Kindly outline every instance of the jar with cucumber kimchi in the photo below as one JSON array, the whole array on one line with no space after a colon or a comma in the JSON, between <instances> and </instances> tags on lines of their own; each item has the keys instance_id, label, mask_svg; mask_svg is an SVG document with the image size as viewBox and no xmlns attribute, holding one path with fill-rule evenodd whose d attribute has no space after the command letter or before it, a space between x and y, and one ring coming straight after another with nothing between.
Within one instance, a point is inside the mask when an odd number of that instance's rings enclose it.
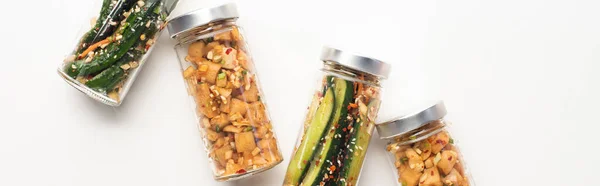
<instances>
[{"instance_id":1,"label":"jar with cucumber kimchi","mask_svg":"<svg viewBox=\"0 0 600 186\"><path fill-rule=\"evenodd\" d=\"M178 0L103 0L99 9L90 22L90 26L85 28L85 32L80 34L72 51L67 55L59 66L58 73L67 83L96 100L112 106L119 106L122 102L150 53L163 27L167 17L177 4Z\"/></svg>"},{"instance_id":2,"label":"jar with cucumber kimchi","mask_svg":"<svg viewBox=\"0 0 600 186\"><path fill-rule=\"evenodd\" d=\"M286 173L283 185L287 186L306 185L356 185L358 180L369 142L371 138L381 99L381 81L388 77L391 66L379 60L332 48L324 47L322 54L323 67L320 80L311 102L300 134Z\"/></svg>"},{"instance_id":3,"label":"jar with cucumber kimchi","mask_svg":"<svg viewBox=\"0 0 600 186\"><path fill-rule=\"evenodd\" d=\"M168 29L172 37L179 42L175 47L180 62L183 78L186 84L188 94L191 96L198 123L213 171L215 179L219 181L233 180L258 173L272 168L283 160L280 152L267 109L264 96L257 78L254 63L240 29L236 22L238 15L235 4L226 4L214 8L200 9L170 20L168 25Z\"/></svg>"},{"instance_id":4,"label":"jar with cucumber kimchi","mask_svg":"<svg viewBox=\"0 0 600 186\"><path fill-rule=\"evenodd\" d=\"M442 101L426 109L413 114L397 118L381 124L377 124L377 130L381 138L389 141L386 148L390 162L397 176L398 185L405 186L464 186L475 185L469 173L459 149L456 141L448 130L449 122L445 120L446 110Z\"/></svg>"}]
</instances>

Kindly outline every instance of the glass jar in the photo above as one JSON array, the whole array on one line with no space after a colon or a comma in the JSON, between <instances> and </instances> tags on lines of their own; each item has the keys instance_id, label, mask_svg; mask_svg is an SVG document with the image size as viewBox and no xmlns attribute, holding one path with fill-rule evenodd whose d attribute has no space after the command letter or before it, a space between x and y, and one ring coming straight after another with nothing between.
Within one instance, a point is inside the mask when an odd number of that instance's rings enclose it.
<instances>
[{"instance_id":1,"label":"glass jar","mask_svg":"<svg viewBox=\"0 0 600 186\"><path fill-rule=\"evenodd\" d=\"M337 185L356 185L371 137L380 103L381 81L389 75L390 65L376 59L365 57L335 49L325 47L321 59L324 65L320 80L310 105L287 171L283 185L326 185L330 184Z\"/></svg>"},{"instance_id":2,"label":"glass jar","mask_svg":"<svg viewBox=\"0 0 600 186\"><path fill-rule=\"evenodd\" d=\"M390 163L397 175L398 185L405 186L421 186L425 185L432 186L462 186L475 185L468 171L463 158L452 135L448 131L448 126L449 122L443 119L446 114L446 110L442 101L413 115L409 115L394 119L385 123L377 124L377 129L381 139L385 139L389 141L386 147L386 151L388 151Z\"/></svg>"},{"instance_id":3,"label":"glass jar","mask_svg":"<svg viewBox=\"0 0 600 186\"><path fill-rule=\"evenodd\" d=\"M105 104L118 107L122 102L150 53L164 25L166 18L175 7L179 0L104 0L99 8L97 16L91 20L90 27L80 34L76 45L59 66L57 72L70 85L94 99Z\"/></svg>"},{"instance_id":4,"label":"glass jar","mask_svg":"<svg viewBox=\"0 0 600 186\"><path fill-rule=\"evenodd\" d=\"M264 97L258 81L252 59L247 46L239 28L236 23L238 16L236 5L231 3L215 7L193 11L169 21L168 28L172 38L176 39L178 43L175 47L187 89L192 101L199 127L208 156L216 180L223 181L242 178L270 169L281 162L282 158L267 110Z\"/></svg>"}]
</instances>

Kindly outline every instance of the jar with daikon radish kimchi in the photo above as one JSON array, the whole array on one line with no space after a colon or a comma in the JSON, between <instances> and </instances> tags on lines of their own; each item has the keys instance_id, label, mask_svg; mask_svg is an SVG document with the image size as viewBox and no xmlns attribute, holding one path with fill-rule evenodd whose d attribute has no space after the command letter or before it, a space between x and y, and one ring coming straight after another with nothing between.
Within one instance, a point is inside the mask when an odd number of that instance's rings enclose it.
<instances>
[{"instance_id":1,"label":"jar with daikon radish kimchi","mask_svg":"<svg viewBox=\"0 0 600 186\"><path fill-rule=\"evenodd\" d=\"M213 168L214 178L219 181L224 181L237 179L252 175L272 168L283 160L277 142L265 102L265 98L258 81L253 61L240 28L237 24L238 14L235 4L227 4L216 7L196 10L169 21L168 28L172 38L176 39L178 43L175 47L182 70L182 75L193 104L199 128L208 154L208 158Z\"/></svg>"},{"instance_id":2,"label":"jar with daikon radish kimchi","mask_svg":"<svg viewBox=\"0 0 600 186\"><path fill-rule=\"evenodd\" d=\"M443 118L446 114L446 109L443 102L439 102L434 105L426 109L413 114L400 117L377 125L377 130L381 138L389 141L386 148L390 162L397 176L398 185L405 186L464 186L475 185L471 177L458 147L456 141L448 130L449 122Z\"/></svg>"}]
</instances>

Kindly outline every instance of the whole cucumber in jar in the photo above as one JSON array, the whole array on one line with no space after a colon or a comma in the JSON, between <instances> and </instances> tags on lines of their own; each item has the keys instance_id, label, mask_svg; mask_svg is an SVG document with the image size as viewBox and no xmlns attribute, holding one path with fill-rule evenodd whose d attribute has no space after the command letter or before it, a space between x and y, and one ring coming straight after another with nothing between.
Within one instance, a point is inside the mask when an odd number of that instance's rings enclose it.
<instances>
[{"instance_id":1,"label":"whole cucumber in jar","mask_svg":"<svg viewBox=\"0 0 600 186\"><path fill-rule=\"evenodd\" d=\"M77 53L79 53L83 51L87 47L94 42L91 41L97 36L100 29L105 23L105 21L110 13L114 6L115 5L111 2L114 0L104 0L102 4L102 5L99 16L96 20L94 26L86 33L79 46L78 45Z\"/></svg>"},{"instance_id":2,"label":"whole cucumber in jar","mask_svg":"<svg viewBox=\"0 0 600 186\"><path fill-rule=\"evenodd\" d=\"M105 93L110 91L119 83L123 76L125 72L124 71L121 67L115 65L103 71L85 83L88 87L99 92Z\"/></svg>"},{"instance_id":3,"label":"whole cucumber in jar","mask_svg":"<svg viewBox=\"0 0 600 186\"><path fill-rule=\"evenodd\" d=\"M145 52L147 44L147 40L141 40L137 42L137 47L130 50L122 57L112 66L106 69L86 82L86 86L100 92L105 93L112 91L120 82L126 78L127 74L126 72L130 69L136 68L140 64L136 60L140 58ZM153 21L143 35L153 36L158 31L158 27ZM118 71L122 71L124 73L118 73L118 75L108 75L114 73ZM110 82L112 83L105 83Z\"/></svg>"},{"instance_id":4,"label":"whole cucumber in jar","mask_svg":"<svg viewBox=\"0 0 600 186\"><path fill-rule=\"evenodd\" d=\"M149 24L151 19L159 16L161 2L158 0L148 0L142 8L136 7L132 14L127 18L125 23L119 27L114 37L115 38L109 38L110 42L104 49L100 51L98 55L93 57L91 60L86 59L88 62L80 60L66 66L65 72L73 77L76 76L85 76L99 72L115 63L120 58L137 42L145 29L147 24Z\"/></svg>"},{"instance_id":5,"label":"whole cucumber in jar","mask_svg":"<svg viewBox=\"0 0 600 186\"><path fill-rule=\"evenodd\" d=\"M99 20L96 22L96 26L93 28L94 34L87 35L84 40L86 42L81 46L83 46L78 53L82 52L85 48L85 47L89 45L97 42L111 36L120 24L121 20L123 20L129 12L132 7L136 4L137 0L112 0L114 5L112 7L109 13L105 16L103 20ZM98 21L103 21L99 23Z\"/></svg>"},{"instance_id":6,"label":"whole cucumber in jar","mask_svg":"<svg viewBox=\"0 0 600 186\"><path fill-rule=\"evenodd\" d=\"M124 67L121 65L129 65L128 68L131 68L131 64L135 63L134 60L141 56L142 52L136 49L132 49L118 61L112 66L104 70L85 83L86 86L102 93L106 93L112 91L118 83L125 78L126 75Z\"/></svg>"}]
</instances>

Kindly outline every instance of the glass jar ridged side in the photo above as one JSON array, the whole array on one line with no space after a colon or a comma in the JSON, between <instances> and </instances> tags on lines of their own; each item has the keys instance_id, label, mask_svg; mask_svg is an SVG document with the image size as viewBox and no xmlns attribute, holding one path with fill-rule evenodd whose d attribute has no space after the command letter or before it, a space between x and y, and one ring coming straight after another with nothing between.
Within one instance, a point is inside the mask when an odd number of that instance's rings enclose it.
<instances>
[{"instance_id":1,"label":"glass jar ridged side","mask_svg":"<svg viewBox=\"0 0 600 186\"><path fill-rule=\"evenodd\" d=\"M60 76L70 85L96 100L112 106L119 106L122 102L153 47L168 15L176 5L179 0L104 0L96 17L91 20L90 26L85 33L80 33L81 36L76 45L59 66L57 70Z\"/></svg>"},{"instance_id":2,"label":"glass jar ridged side","mask_svg":"<svg viewBox=\"0 0 600 186\"><path fill-rule=\"evenodd\" d=\"M390 162L397 177L398 185L403 186L464 186L475 185L469 173L464 160L455 140L449 130L449 122L443 118L446 112L443 104L441 102L423 111L411 116L404 117L400 119L384 123L378 125L378 130L384 139L389 140L386 149ZM390 125L404 125L401 133L394 134L389 132ZM387 127L379 127L382 125L388 125Z\"/></svg>"},{"instance_id":3,"label":"glass jar ridged side","mask_svg":"<svg viewBox=\"0 0 600 186\"><path fill-rule=\"evenodd\" d=\"M256 74L251 56L240 29L236 24L237 12L234 4L227 4L222 6L206 9L201 9L171 20L169 24L169 30L172 35L179 43L175 47L180 63L183 77L194 107L209 160L212 165L215 179L221 181L237 179L267 170L283 161L277 142L261 89Z\"/></svg>"},{"instance_id":4,"label":"glass jar ridged side","mask_svg":"<svg viewBox=\"0 0 600 186\"><path fill-rule=\"evenodd\" d=\"M325 48L323 54L324 67L321 74L322 78L318 83L318 88L314 93L312 101L308 109L305 120L290 162L287 171L283 185L356 185L359 177L368 146L374 127L374 122L378 112L381 98L381 80L385 78L389 70L389 65L374 59L359 56L331 48ZM368 67L373 65L382 68L374 71L368 71ZM349 60L343 56L356 57Z\"/></svg>"}]
</instances>

